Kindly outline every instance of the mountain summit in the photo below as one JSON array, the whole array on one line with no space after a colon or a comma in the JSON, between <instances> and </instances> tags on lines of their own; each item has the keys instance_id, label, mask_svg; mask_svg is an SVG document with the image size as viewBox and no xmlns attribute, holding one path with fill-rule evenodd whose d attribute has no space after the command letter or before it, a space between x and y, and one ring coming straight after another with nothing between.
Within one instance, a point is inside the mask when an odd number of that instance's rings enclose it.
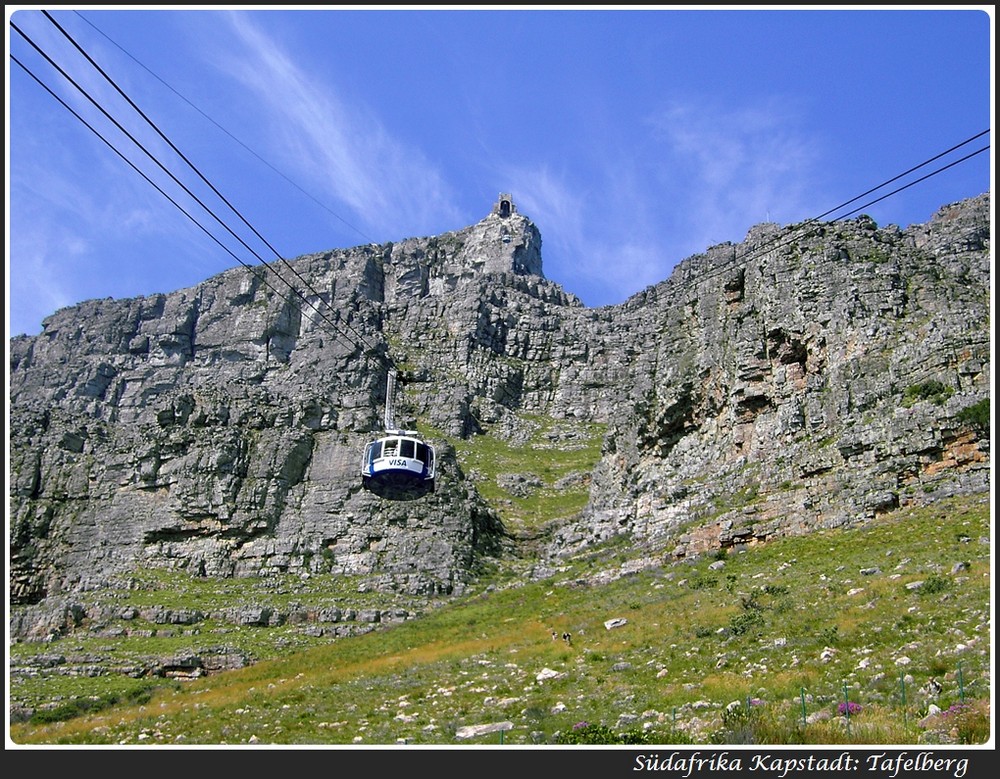
<instances>
[{"instance_id":1,"label":"mountain summit","mask_svg":"<svg viewBox=\"0 0 1000 779\"><path fill-rule=\"evenodd\" d=\"M438 236L310 254L270 268L233 268L185 290L125 300L91 300L52 314L39 334L10 340L9 574L15 636L48 632L79 592L115 587L137 567L163 567L211 577L266 577L269 573L335 573L365 578L373 590L438 595L461 592L483 563L514 553L526 522L535 528L536 576L542 577L561 557L624 535L656 556L680 557L822 528L858 524L899 506L989 490L990 314L990 195L942 207L925 225L880 227L866 216L847 221L753 226L742 243L717 245L680 263L669 278L617 306L591 309L542 275L541 234L504 193L478 224ZM400 373L394 406L398 424L422 431L439 451L436 488L415 497L365 491L359 471L363 447L380 429L389 371ZM526 519L511 512L519 495L582 493L581 506ZM484 482L483 470L460 456L464 445L486 440L514 455L514 463ZM556 479L544 463L582 447L597 430L596 460Z\"/></svg>"}]
</instances>

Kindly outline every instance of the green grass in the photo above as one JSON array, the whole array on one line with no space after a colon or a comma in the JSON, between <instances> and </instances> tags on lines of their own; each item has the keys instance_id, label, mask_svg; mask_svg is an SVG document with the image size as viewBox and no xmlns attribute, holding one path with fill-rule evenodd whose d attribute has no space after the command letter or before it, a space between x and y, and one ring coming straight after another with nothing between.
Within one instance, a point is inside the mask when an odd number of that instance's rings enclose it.
<instances>
[{"instance_id":1,"label":"green grass","mask_svg":"<svg viewBox=\"0 0 1000 779\"><path fill-rule=\"evenodd\" d=\"M11 724L10 737L16 744L497 744L498 732L460 741L460 727L510 721L506 744L590 743L601 739L633 744L640 734L651 743L865 744L974 743L989 731L990 628L990 562L988 498L980 496L895 512L859 528L821 531L753 546L744 552L661 563L627 576L610 577L631 554L652 554L624 540L565 561L556 576L532 582L524 562L506 561L465 595L447 603L429 604L419 617L348 637L312 636L301 626L241 627L213 620L167 628L173 635L96 637L81 629L56 642L12 645L12 665L53 654L128 657L231 644L254 657L253 665L189 680L60 675L58 666L11 678L11 698L36 705L36 721ZM142 574L149 587L116 592L118 607L134 603L187 606L193 592L206 603L293 599L302 605L365 597L356 586L283 577L262 581L195 579L150 572ZM920 724L931 703L959 713L932 730ZM836 710L846 697L863 708L847 719ZM943 686L936 698L923 690L932 677ZM626 619L620 627L605 628L610 619ZM550 635L571 632L571 644Z\"/></svg>"},{"instance_id":2,"label":"green grass","mask_svg":"<svg viewBox=\"0 0 1000 779\"><path fill-rule=\"evenodd\" d=\"M476 476L475 484L479 493L497 509L507 526L513 531L535 531L552 521L572 516L585 508L589 497L590 483L589 475L599 459L605 425L589 423L584 424L525 414L519 417L520 426L526 431L523 440L509 441L490 433L452 442L463 470ZM523 476L525 480L520 484L509 475Z\"/></svg>"},{"instance_id":3,"label":"green grass","mask_svg":"<svg viewBox=\"0 0 1000 779\"><path fill-rule=\"evenodd\" d=\"M932 380L909 386L904 390L903 401L902 405L907 408L921 401L927 400L937 405L942 405L955 392L954 388L948 386L937 380Z\"/></svg>"}]
</instances>

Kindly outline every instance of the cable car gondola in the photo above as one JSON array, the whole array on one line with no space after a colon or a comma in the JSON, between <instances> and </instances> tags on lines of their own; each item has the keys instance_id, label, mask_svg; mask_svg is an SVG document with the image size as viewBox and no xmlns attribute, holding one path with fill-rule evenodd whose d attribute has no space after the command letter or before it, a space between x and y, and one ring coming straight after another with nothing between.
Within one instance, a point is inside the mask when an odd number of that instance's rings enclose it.
<instances>
[{"instance_id":1,"label":"cable car gondola","mask_svg":"<svg viewBox=\"0 0 1000 779\"><path fill-rule=\"evenodd\" d=\"M401 431L386 431L386 435L368 443L365 448L361 471L363 479L370 479L385 483L400 485L412 482L432 482L435 477L435 448L424 441L413 431Z\"/></svg>"},{"instance_id":2,"label":"cable car gondola","mask_svg":"<svg viewBox=\"0 0 1000 779\"><path fill-rule=\"evenodd\" d=\"M433 485L436 469L436 455L434 447L423 439L417 431L395 429L392 418L392 396L395 379L395 371L390 370L387 379L386 404L383 435L367 444L362 457L361 474L366 487L372 482L394 486L405 486L415 484Z\"/></svg>"}]
</instances>

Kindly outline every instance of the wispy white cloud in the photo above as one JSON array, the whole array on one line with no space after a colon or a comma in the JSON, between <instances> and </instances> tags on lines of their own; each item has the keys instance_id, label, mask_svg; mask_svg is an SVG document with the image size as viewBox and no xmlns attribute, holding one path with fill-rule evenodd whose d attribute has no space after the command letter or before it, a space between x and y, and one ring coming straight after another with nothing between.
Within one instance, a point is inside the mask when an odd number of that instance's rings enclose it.
<instances>
[{"instance_id":1,"label":"wispy white cloud","mask_svg":"<svg viewBox=\"0 0 1000 779\"><path fill-rule=\"evenodd\" d=\"M33 224L29 222L12 237L9 247L10 253L18 258L17 273L8 273L7 284L8 295L19 302L14 310L8 305L8 322L10 335L37 332L42 320L58 309L79 302L74 277L67 272L74 260L88 250L73 234L61 230L58 225L41 222Z\"/></svg>"},{"instance_id":2,"label":"wispy white cloud","mask_svg":"<svg viewBox=\"0 0 1000 779\"><path fill-rule=\"evenodd\" d=\"M816 215L810 207L816 200L814 181L818 159L814 142L797 132L794 107L775 101L767 105L724 109L693 103L674 103L653 115L644 128L634 128L633 136L599 137L570 173L545 165L525 165L505 171L504 179L516 182L515 201L538 224L543 234L543 261L546 274L592 305L619 302L643 287L665 280L676 263L717 243L742 240L750 226L765 221L794 221Z\"/></svg>"},{"instance_id":3,"label":"wispy white cloud","mask_svg":"<svg viewBox=\"0 0 1000 779\"><path fill-rule=\"evenodd\" d=\"M568 291L578 295L590 306L623 301L638 286L645 286L664 279L669 269L662 248L655 239L647 239L648 228L636 224L642 209L633 210L630 193L622 191L623 200L616 199L614 177L608 181L608 187L595 192L577 187L565 176L544 166L507 171L502 178L516 183L512 190L519 210L539 226L543 239L543 269L547 277L558 282Z\"/></svg>"},{"instance_id":4,"label":"wispy white cloud","mask_svg":"<svg viewBox=\"0 0 1000 779\"><path fill-rule=\"evenodd\" d=\"M75 229L76 224L93 225L101 216L88 192L88 186L93 186L96 176L85 186L79 176L73 176L74 162L64 154L64 145L53 135L44 137L18 133L11 149L18 164L12 167L9 180L8 235L8 260L15 263L17 271L8 276L8 291L17 304L8 308L11 334L37 332L42 319L61 307L79 302L75 285L77 260L88 252L86 232Z\"/></svg>"},{"instance_id":5,"label":"wispy white cloud","mask_svg":"<svg viewBox=\"0 0 1000 779\"><path fill-rule=\"evenodd\" d=\"M818 201L815 186L820 155L814 139L797 134L794 108L774 100L765 105L724 109L705 105L673 104L650 119L663 148L664 155L683 174L678 177L679 192L685 207L685 217L692 227L685 242L690 246L698 245L702 248L728 240L740 241L750 226L765 221L789 222L811 217Z\"/></svg>"},{"instance_id":6,"label":"wispy white cloud","mask_svg":"<svg viewBox=\"0 0 1000 779\"><path fill-rule=\"evenodd\" d=\"M211 263L212 252L206 252L204 238L169 206L158 193L104 147L85 134L65 132L65 125L59 133L40 135L18 132L11 145L16 161L9 178L8 261L17 271L9 273L8 288L15 304L8 307L10 332L37 332L42 320L57 309L95 297L127 297L159 291L165 292L207 276L227 265L226 261ZM150 250L153 246L171 256L170 264Z\"/></svg>"},{"instance_id":7,"label":"wispy white cloud","mask_svg":"<svg viewBox=\"0 0 1000 779\"><path fill-rule=\"evenodd\" d=\"M379 233L375 240L385 240L384 232L392 231L392 238L408 237L439 229L440 225L460 223L461 216L447 182L421 151L392 136L383 125L365 106L340 99L336 84L307 72L281 48L279 41L267 34L245 14L231 13L226 16L243 49L226 51L225 66L233 77L258 96L260 106L268 108L268 120L281 143L274 143L273 152L281 154L285 165L294 166L294 175L309 179L309 185L347 207L370 230Z\"/></svg>"}]
</instances>

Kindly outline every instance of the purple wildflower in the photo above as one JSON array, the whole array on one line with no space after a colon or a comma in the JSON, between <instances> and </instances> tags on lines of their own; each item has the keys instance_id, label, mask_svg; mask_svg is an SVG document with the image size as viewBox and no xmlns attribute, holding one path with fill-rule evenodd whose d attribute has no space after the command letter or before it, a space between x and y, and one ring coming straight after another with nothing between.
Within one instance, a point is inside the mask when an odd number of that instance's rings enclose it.
<instances>
[{"instance_id":1,"label":"purple wildflower","mask_svg":"<svg viewBox=\"0 0 1000 779\"><path fill-rule=\"evenodd\" d=\"M838 713L841 715L854 716L860 713L863 708L859 703L853 702L841 702L838 706Z\"/></svg>"}]
</instances>

